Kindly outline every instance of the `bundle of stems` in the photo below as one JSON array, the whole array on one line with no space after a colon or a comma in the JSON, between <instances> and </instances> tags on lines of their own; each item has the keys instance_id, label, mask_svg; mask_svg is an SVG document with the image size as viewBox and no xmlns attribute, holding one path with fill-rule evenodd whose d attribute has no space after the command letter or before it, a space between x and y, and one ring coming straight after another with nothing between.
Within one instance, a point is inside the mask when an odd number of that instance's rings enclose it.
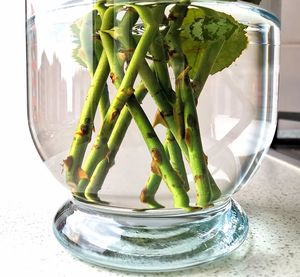
<instances>
[{"instance_id":1,"label":"bundle of stems","mask_svg":"<svg viewBox=\"0 0 300 277\"><path fill-rule=\"evenodd\" d=\"M203 150L197 113L197 104L202 90L209 75L229 66L240 54L245 47L245 26L238 23L230 16L205 8L191 8L189 1L179 2L174 5L159 3L149 5L125 4L106 5L102 0L94 5L93 11L72 25L73 32L77 35L79 47L74 50L74 57L81 64L87 67L92 79L68 156L64 161L67 182L72 186L74 195L88 201L101 202L98 196L107 175L114 162L127 130L133 119L141 133L151 157L149 178L141 193L140 200L153 208L163 208L154 198L163 179L173 197L174 207L190 210L191 205L188 193L189 185L184 159L192 172L197 195L196 207L203 208L209 206L221 196L221 192L208 169L208 159ZM157 107L157 112L152 124L140 104L148 93ZM96 113L99 108L102 123L90 151L84 160L88 145L91 141ZM238 37L243 43L228 61L223 58L224 52ZM161 142L154 129L159 124L163 125L166 130L165 140ZM110 78L117 91L115 97L110 99L107 82ZM137 36L132 30L136 24L143 25L143 33ZM172 87L171 76L175 77L174 90ZM141 81L136 85L137 77Z\"/></svg>"}]
</instances>

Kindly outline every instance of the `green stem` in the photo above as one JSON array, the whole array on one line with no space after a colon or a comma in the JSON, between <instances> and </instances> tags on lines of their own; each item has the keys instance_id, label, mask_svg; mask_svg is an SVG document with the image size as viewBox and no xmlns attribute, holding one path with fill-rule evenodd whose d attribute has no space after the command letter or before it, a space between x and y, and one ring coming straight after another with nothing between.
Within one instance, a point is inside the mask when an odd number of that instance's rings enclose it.
<instances>
[{"instance_id":1,"label":"green stem","mask_svg":"<svg viewBox=\"0 0 300 277\"><path fill-rule=\"evenodd\" d=\"M197 68L194 70L196 73L193 80L192 85L194 92L195 101L198 102L201 93L207 80L217 58L221 50L224 45L225 40L220 40L210 44L212 45L202 53L202 59L197 64ZM209 177L209 181L211 185L211 202L217 199L221 196L221 192L211 174L209 170L207 172Z\"/></svg>"},{"instance_id":2,"label":"green stem","mask_svg":"<svg viewBox=\"0 0 300 277\"><path fill-rule=\"evenodd\" d=\"M149 186L149 181L146 187L148 191L143 191L144 199L153 196L152 203L155 208L161 205L155 201L154 196L163 177L173 195L175 207L188 207L189 198L182 186L183 180L188 184L182 154L182 150L190 164L195 180L197 191L197 204L201 207L207 206L210 202L219 197L220 192L207 168L203 151L197 114L195 100L199 95L210 72L209 68L203 70L203 66L212 63L215 53L220 45L216 46L199 68L203 73L196 75L194 79L193 88L188 76L189 69L179 41L179 29L186 12L182 7L188 7L184 5L178 5L182 10L173 8L171 13L176 15L170 22L170 29L168 33L168 41L174 51L170 61L176 77L176 101L173 109L173 94L165 60L154 59L154 73L144 58L151 44L150 52L155 52L159 48L153 49L152 39L154 39L158 28L158 24L154 24L153 15L150 8L131 6L137 11L144 22L145 31L136 47L132 34L128 33L128 39L123 37L131 22L126 20L131 19L125 15L117 29L114 25L115 17L115 8L109 8L104 12L103 6L100 13L103 17L103 23L101 27L101 38L112 72L111 77L118 90L116 97L110 106L108 94L100 98L100 110L102 117L105 117L100 131L97 137L93 148L83 168L87 175L91 177L89 181L84 177L80 182L79 191L84 192L87 198L93 198L101 188L104 179L113 163L114 159L131 121L131 112L142 134L152 156L152 168L155 173L148 179L153 181L154 186ZM165 145L167 153L156 135L147 117L138 102L145 97L146 90L143 86L134 93L133 86L138 73L157 104L161 115L169 128ZM116 43L110 37L113 36L122 43L124 39L129 41L125 50L135 49L132 56L126 59L131 60L125 75L122 68L124 61L115 53ZM74 167L74 157L70 154L65 163L68 172ZM76 134L82 136L86 126L81 124L80 129ZM74 172L78 181L79 165ZM124 107L127 102L128 108Z\"/></svg>"},{"instance_id":3,"label":"green stem","mask_svg":"<svg viewBox=\"0 0 300 277\"><path fill-rule=\"evenodd\" d=\"M94 125L94 121L95 115L102 91L103 91L109 72L109 68L107 58L105 53L103 52L96 70L92 80L91 86L90 86L87 97L82 110L79 121L73 140L69 154L68 158L64 161L66 172L66 180L71 186L75 186L78 182L79 178L79 173L84 156L87 146L91 139L92 132Z\"/></svg>"},{"instance_id":4,"label":"green stem","mask_svg":"<svg viewBox=\"0 0 300 277\"><path fill-rule=\"evenodd\" d=\"M168 129L166 137L166 144L168 151L171 164L178 175L181 178L183 186L186 191L189 191L189 184L185 167L183 159L181 150L174 137L172 133Z\"/></svg>"},{"instance_id":5,"label":"green stem","mask_svg":"<svg viewBox=\"0 0 300 277\"><path fill-rule=\"evenodd\" d=\"M151 168L153 172L157 175L161 176L167 185L173 196L174 206L176 208L189 208L189 198L186 192L182 186L182 182L180 178L176 173L170 163L167 155L162 144L154 131L152 126L143 110L137 101L133 94L128 101L128 108L138 127L142 135L151 154L152 160Z\"/></svg>"},{"instance_id":6,"label":"green stem","mask_svg":"<svg viewBox=\"0 0 300 277\"><path fill-rule=\"evenodd\" d=\"M98 164L91 167L91 162L94 158L91 152L83 166L83 170L90 176L90 179L81 179L78 186L78 190L81 194L85 194L90 199L97 199L94 197L101 188L105 178L111 166L113 165L116 154L119 148L129 126L131 121L131 115L125 106L121 112L120 116L117 121L110 138L108 142L108 146L109 152L107 153L106 158L101 160ZM124 76L122 68L122 62L117 58L118 56L117 48L110 34L106 32L103 32L101 37L104 50L107 54L108 60L110 65L111 71L110 75L113 82L117 87L119 89L122 80ZM99 3L95 6L104 22L102 28L111 29L114 27L115 11L112 7L106 14L106 8L101 4ZM136 92L137 96L142 99L145 97L146 93L144 86L140 85ZM122 26L126 25L128 28L130 23L135 24L129 21L128 11L123 18L120 24ZM86 190L89 183L89 191Z\"/></svg>"},{"instance_id":7,"label":"green stem","mask_svg":"<svg viewBox=\"0 0 300 277\"><path fill-rule=\"evenodd\" d=\"M158 24L149 24L149 16L151 19L151 13L149 9L143 6L141 16L144 22L145 30L135 50L130 63L116 95L109 108L93 147L85 163L85 170L88 176L91 176L96 167L107 155L110 151L108 146L108 142L114 127L121 112L128 99L134 92L133 85L138 73L138 69L141 63L145 58L148 49L158 29ZM101 28L101 38L103 45L109 60L113 60L117 63L118 61L113 54L114 45L111 47L111 42L106 38L114 23L115 7L109 7L104 14L103 21Z\"/></svg>"},{"instance_id":8,"label":"green stem","mask_svg":"<svg viewBox=\"0 0 300 277\"><path fill-rule=\"evenodd\" d=\"M173 108L169 101L165 91L162 89L160 84L155 74L151 69L145 59L142 59L139 67L138 72L146 87L148 91L154 100L163 118L174 135L180 147L185 154L186 158L188 159L187 149L184 141L182 137L178 136L175 122L173 116ZM138 12L141 18L145 17L144 12L148 11L147 15L147 19L150 26L154 27L162 21L156 19L161 18L164 16L162 8L166 5L159 5L154 11L155 17L151 13L151 9L146 10L146 8L141 6L135 6L136 11ZM126 34L126 36L122 36L122 32L119 28L113 31L120 31L113 35L120 40L123 44L126 39L128 44L127 50L133 49L137 48L136 47L135 41L131 33ZM154 36L153 38L153 39L157 36ZM110 46L113 47L113 45Z\"/></svg>"},{"instance_id":9,"label":"green stem","mask_svg":"<svg viewBox=\"0 0 300 277\"><path fill-rule=\"evenodd\" d=\"M114 161L132 119L132 117L126 106L125 108L124 106L111 135L108 143L108 147L110 150L105 159L100 162L95 169L90 179L91 180L84 179L80 181L79 186L81 192L84 193L88 184L90 188L89 193L86 193L89 198L94 198L93 195L96 195L98 191L102 188L103 183L107 175L109 170L114 163ZM122 29L130 28L129 24L133 26L134 18L129 16L135 10L128 10L118 27ZM135 93L136 98L140 102L143 100L147 93L146 89L142 82L137 86ZM111 62L109 63L113 64L118 53L115 51L114 55L110 56ZM115 79L115 85L120 87L120 80L123 78L119 77ZM120 72L117 68L114 72L119 72L123 77L123 71ZM82 169L87 170L87 166L85 164ZM112 38L108 36L108 40L112 40ZM115 66L118 66L117 62ZM110 46L108 43L108 47Z\"/></svg>"},{"instance_id":10,"label":"green stem","mask_svg":"<svg viewBox=\"0 0 300 277\"><path fill-rule=\"evenodd\" d=\"M89 199L91 198L96 199L93 196L97 195L98 191L101 190L104 181L110 169L113 165L117 154L123 140L126 134L128 128L132 120L132 117L127 107L124 107L117 122L111 135L108 143L108 147L110 150L105 159L102 160L96 167L90 179L82 179L79 183L79 188L83 194L89 184L89 190L85 193ZM142 83L137 88L135 94L138 101L142 101L146 95L147 91ZM84 164L83 169L87 168Z\"/></svg>"},{"instance_id":11,"label":"green stem","mask_svg":"<svg viewBox=\"0 0 300 277\"><path fill-rule=\"evenodd\" d=\"M171 86L171 83L167 66L167 59L165 53L162 49L164 49L163 40L162 36L160 34L153 43L150 48L150 52L152 55L156 75L164 91L167 98L171 100L168 101L171 102L173 98L174 93ZM187 192L189 189L189 185L180 147L179 146L170 130L167 131L166 140L164 145L168 152L171 164L177 173L181 178L185 189ZM161 177L151 172L149 177L143 190L140 197L142 202L147 203L153 207L158 207L158 203L154 199L162 179Z\"/></svg>"},{"instance_id":12,"label":"green stem","mask_svg":"<svg viewBox=\"0 0 300 277\"><path fill-rule=\"evenodd\" d=\"M165 207L163 206L155 200L155 196L160 185L162 178L162 177L152 172L151 173L147 181L145 186L142 191L140 195L140 198L141 202L146 203L152 208L161 208Z\"/></svg>"},{"instance_id":13,"label":"green stem","mask_svg":"<svg viewBox=\"0 0 300 277\"><path fill-rule=\"evenodd\" d=\"M100 60L103 49L100 38L96 35L100 30L102 21L98 14L98 10L94 10L90 13L89 13L84 17L81 30L80 31L80 38L84 59L91 77L94 75ZM107 85L106 84L101 94L100 101L99 105L101 118L104 119L110 105L109 94Z\"/></svg>"},{"instance_id":14,"label":"green stem","mask_svg":"<svg viewBox=\"0 0 300 277\"><path fill-rule=\"evenodd\" d=\"M101 94L100 102L99 105L100 115L102 120L104 119L110 106L110 101L108 88L107 84L106 84Z\"/></svg>"},{"instance_id":15,"label":"green stem","mask_svg":"<svg viewBox=\"0 0 300 277\"><path fill-rule=\"evenodd\" d=\"M93 9L93 11L84 16L81 27L80 32L80 36L81 48L83 52L84 60L86 64L88 70L91 76L93 76L96 69L103 50L99 39L96 38L96 33L100 30L101 26L101 18L97 15L97 11Z\"/></svg>"},{"instance_id":16,"label":"green stem","mask_svg":"<svg viewBox=\"0 0 300 277\"><path fill-rule=\"evenodd\" d=\"M166 122L167 126L171 131L176 139L177 142L184 153L187 153L187 148L184 141L182 137L180 137L177 131L176 123L175 123L173 115L173 110L172 106L168 101L168 100L165 96L164 90L161 88L159 83L155 75L150 68L145 60L140 67L139 73L144 83L155 102L158 107L160 114L165 122Z\"/></svg>"},{"instance_id":17,"label":"green stem","mask_svg":"<svg viewBox=\"0 0 300 277\"><path fill-rule=\"evenodd\" d=\"M164 147L173 168L181 180L182 185L185 191L189 191L189 183L187 178L187 174L186 172L181 150L176 141L172 133L167 129L166 141L165 139ZM146 184L141 193L140 198L142 203L149 203L150 207L157 208L163 207L155 200L155 195L159 187L162 180L162 177L152 172L151 172Z\"/></svg>"},{"instance_id":18,"label":"green stem","mask_svg":"<svg viewBox=\"0 0 300 277\"><path fill-rule=\"evenodd\" d=\"M170 29L167 35L167 40L170 47L169 51L170 55L170 59L169 60L174 72L176 80L176 90L182 102L183 107L184 134L189 156L190 166L194 176L194 180L197 192L197 205L200 207L204 207L210 204L213 198L209 175L202 146L200 131L196 107L195 99L188 74L189 72L189 68L185 57L178 39L179 35L179 29L186 14L188 6L186 5L175 5L171 11L170 22Z\"/></svg>"},{"instance_id":19,"label":"green stem","mask_svg":"<svg viewBox=\"0 0 300 277\"><path fill-rule=\"evenodd\" d=\"M176 207L184 208L188 207L188 202L189 202L187 194L182 194L181 181L177 176L173 177L170 177L170 171L173 176L174 172L167 158L163 148L148 119L135 96L133 94L129 99L127 105L137 124L152 155L152 169L161 172L158 174L163 174L164 178L166 182L172 182L169 186L170 191L173 193L174 203ZM85 196L88 197L98 192L99 188L99 182L103 183L103 175L98 173L103 171L103 169L108 167L109 162L106 158L106 161L102 161L97 167L91 179L91 181L88 185L85 192ZM123 70L120 64L113 61L116 53L113 55L109 56L109 61L111 69L115 76L115 80L114 85L118 88L121 84L124 74ZM128 47L129 41L125 38L123 38L124 47ZM126 15L133 16L132 11L126 12L125 19L126 19ZM131 26L125 23L124 27L127 29ZM119 25L119 30L122 29L122 24ZM131 22L126 20L121 22ZM121 35L125 32L120 31ZM132 21L135 22L134 16Z\"/></svg>"},{"instance_id":20,"label":"green stem","mask_svg":"<svg viewBox=\"0 0 300 277\"><path fill-rule=\"evenodd\" d=\"M152 208L163 208L164 206L159 203L155 200L155 196L158 190L162 180L161 176L156 174L151 171L151 172L145 186L142 191L140 195L140 198L141 202L146 203ZM163 145L168 159L170 160L167 144L165 139L164 145Z\"/></svg>"}]
</instances>

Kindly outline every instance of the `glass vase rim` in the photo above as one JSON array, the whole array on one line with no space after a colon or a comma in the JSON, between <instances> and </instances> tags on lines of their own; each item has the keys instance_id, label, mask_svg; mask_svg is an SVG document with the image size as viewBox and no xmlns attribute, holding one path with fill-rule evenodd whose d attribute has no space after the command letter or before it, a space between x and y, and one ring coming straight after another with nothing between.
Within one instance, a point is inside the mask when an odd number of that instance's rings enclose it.
<instances>
[{"instance_id":1,"label":"glass vase rim","mask_svg":"<svg viewBox=\"0 0 300 277\"><path fill-rule=\"evenodd\" d=\"M199 3L207 4L212 3L223 5L230 4L234 4L239 6L243 8L249 8L252 12L260 14L263 17L271 21L276 24L280 29L281 25L281 22L277 15L268 10L267 10L260 6L256 4L240 0L191 0L193 1L185 0L127 0L99 0L104 3L106 2L109 5L121 5L127 4L127 5L140 3L139 4L159 3L161 4L166 3L171 4L172 2L176 3L180 2L184 3L185 2L189 2L191 6ZM60 9L66 9L83 5L91 5L100 1L98 0L56 0L51 3L52 8L48 9L48 11ZM32 17L35 13L33 10L31 14ZM28 1L26 0L26 4Z\"/></svg>"},{"instance_id":2,"label":"glass vase rim","mask_svg":"<svg viewBox=\"0 0 300 277\"><path fill-rule=\"evenodd\" d=\"M259 4L254 3L250 0L198 0L148 0L62 0L55 0L58 2L63 2L61 6L70 6L84 4L94 4L98 2L100 3L113 5L114 4L122 4L151 3L169 3L171 4L172 2L185 4L186 3L192 4L196 2L214 2L218 3L218 2L222 3L231 2L239 4L252 5L257 7Z\"/></svg>"}]
</instances>

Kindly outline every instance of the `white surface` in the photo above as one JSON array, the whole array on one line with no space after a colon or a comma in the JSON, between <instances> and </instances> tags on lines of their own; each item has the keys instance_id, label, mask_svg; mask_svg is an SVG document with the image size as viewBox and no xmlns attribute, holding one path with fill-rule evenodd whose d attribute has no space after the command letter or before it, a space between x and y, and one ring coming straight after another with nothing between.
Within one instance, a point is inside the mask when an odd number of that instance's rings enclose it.
<instances>
[{"instance_id":1,"label":"white surface","mask_svg":"<svg viewBox=\"0 0 300 277\"><path fill-rule=\"evenodd\" d=\"M73 277L92 276L128 276L125 274L92 267L73 258L58 244L52 233L52 219L56 211L68 197L68 192L57 183L40 160L31 140L27 126L26 103L24 31L24 1L6 1L0 17L1 35L0 51L1 71L1 93L0 110L1 122L0 127L1 133L0 137L1 153L0 157L1 173L0 228L0 276L7 277L14 276ZM277 161L272 158L267 158L252 184L238 194L237 198L249 215L251 230L247 240L234 254L215 263L176 274L172 273L166 276L274 276L300 276L300 170Z\"/></svg>"},{"instance_id":2,"label":"white surface","mask_svg":"<svg viewBox=\"0 0 300 277\"><path fill-rule=\"evenodd\" d=\"M206 277L215 276L300 276L300 200L300 170L270 157L266 157L262 167L251 184L236 197L248 213L250 220L250 232L246 241L238 250L228 257L213 263L178 273L163 274L160 276L201 276L205 274ZM23 172L28 174L16 174L14 179L7 180L7 189L2 190L2 199L0 203L0 231L1 259L0 276L46 276L72 276L76 277L87 276L142 276L135 274L129 274L93 267L77 260L72 257L58 244L52 233L52 219L59 206L67 199L68 194L50 175L32 151L26 159L20 159L18 164L23 164Z\"/></svg>"}]
</instances>

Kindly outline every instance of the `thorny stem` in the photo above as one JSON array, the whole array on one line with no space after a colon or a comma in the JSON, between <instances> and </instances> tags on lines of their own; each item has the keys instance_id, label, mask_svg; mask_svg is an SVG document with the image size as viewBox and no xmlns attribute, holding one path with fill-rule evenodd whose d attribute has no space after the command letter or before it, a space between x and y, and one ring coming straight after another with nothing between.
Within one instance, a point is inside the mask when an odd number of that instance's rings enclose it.
<instances>
[{"instance_id":1,"label":"thorny stem","mask_svg":"<svg viewBox=\"0 0 300 277\"><path fill-rule=\"evenodd\" d=\"M93 174L90 179L83 179L79 181L78 189L83 194L88 184L89 184L90 190L88 197L98 201L93 195L97 195L97 193L101 188L104 181L108 173L110 168L113 166L115 158L117 154L121 144L125 136L127 130L131 122L132 118L130 113L128 109L124 107L121 112L120 117L119 117L111 135L108 143L108 147L110 151L107 155L106 159L104 159L99 163L95 169ZM130 28L129 24L133 24L132 22L134 21L128 10L127 12L122 20L119 25L119 29L127 30ZM136 98L140 103L146 95L147 91L142 81L137 87L135 93ZM115 61L115 58L118 54L115 50L115 56L110 57ZM114 76L115 84L121 80L120 78L116 79ZM102 7L98 7L102 11L98 12L103 15L102 10ZM87 170L85 163L82 169ZM108 39L112 40L109 35ZM134 10L130 10L131 12ZM130 20L131 22L127 21ZM122 49L119 50L122 51Z\"/></svg>"},{"instance_id":2,"label":"thorny stem","mask_svg":"<svg viewBox=\"0 0 300 277\"><path fill-rule=\"evenodd\" d=\"M173 195L175 207L186 208L189 206L189 199L187 195L183 190L181 186L181 181L176 174L168 160L165 152L146 115L134 95L132 95L127 102L127 105L136 123L142 134L152 156L152 170L156 172L156 174L163 176L167 183L169 188ZM116 63L112 58L116 53L112 56L108 55L111 69L115 77L114 85L118 88L121 84L124 74L123 70L120 64ZM98 175L98 165L86 189L85 194L87 198L92 194L95 194L100 189L98 179L99 177L101 182L102 175ZM124 27L128 30L130 20L125 20L119 25L119 28L123 27L122 24L124 22ZM132 17L134 23L138 19L134 17L134 12L129 10L124 17L128 15ZM126 37L122 39L125 47L129 48L129 42ZM101 171L107 162L101 162L99 165L99 170ZM113 17L110 18L112 21Z\"/></svg>"},{"instance_id":3,"label":"thorny stem","mask_svg":"<svg viewBox=\"0 0 300 277\"><path fill-rule=\"evenodd\" d=\"M90 188L86 193L89 199L98 199L94 197L101 188L105 178L109 170L114 163L115 157L125 136L127 130L131 122L132 118L128 110L125 106L122 110L110 137L108 143L109 152L106 157L96 166L95 170L91 169L86 161L83 166L83 168L89 175L90 179L81 179L78 186L78 190L83 196L88 184ZM118 53L116 50L117 49L111 36L107 33L102 33L102 42L105 48L104 51L106 51L111 65L110 67L121 68L122 61L116 58ZM135 91L136 96L139 101L142 101L147 92L143 84L140 84ZM132 27L134 23L131 17L129 17L127 12L119 25L122 26ZM106 24L107 29L114 27L114 14L109 12L106 16L107 19ZM120 71L122 78L116 78L116 74L112 70L111 77L113 82L118 83L118 87L120 87L123 76L123 71ZM96 8L103 19L106 9L103 5L98 3Z\"/></svg>"},{"instance_id":4,"label":"thorny stem","mask_svg":"<svg viewBox=\"0 0 300 277\"><path fill-rule=\"evenodd\" d=\"M90 180L84 179L80 181L79 186L81 192L86 194L84 195L90 199L94 197L101 188L105 178L110 168L113 164L116 155L128 128L131 122L131 117L130 113L126 107L124 107L121 112L120 116L117 121L108 142L108 147L109 151L105 159L103 159L96 165L95 169L90 167L90 164L86 162L82 168L91 176ZM123 78L124 78L124 73L122 67L124 62L117 58L118 54L117 48L111 35L107 32L103 32L101 35L104 49L107 53L109 63L111 71L111 76L113 84L119 89ZM107 12L103 11L103 6L98 6L99 13L104 18L105 25L101 27L109 30L113 28L115 24L115 14L116 10L114 8L110 8ZM137 18L132 18L131 11L125 14L120 23L119 26L124 26L125 29L131 29ZM145 97L147 91L143 85L141 84L135 92L137 97L140 101Z\"/></svg>"},{"instance_id":5,"label":"thorny stem","mask_svg":"<svg viewBox=\"0 0 300 277\"><path fill-rule=\"evenodd\" d=\"M126 134L128 128L132 120L132 117L127 107L124 107L116 124L109 140L108 145L110 151L105 159L100 162L95 169L90 179L91 180L84 179L79 182L79 186L82 193L86 190L87 185L89 185L89 191L85 193L87 194L88 198L93 198L94 201L98 192L102 187L104 181L108 173L110 168L114 165L115 158L117 154L123 140ZM140 84L135 91L135 95L138 101L141 101L146 95L147 91L143 85L144 84Z\"/></svg>"},{"instance_id":6,"label":"thorny stem","mask_svg":"<svg viewBox=\"0 0 300 277\"><path fill-rule=\"evenodd\" d=\"M187 149L183 138L179 137L176 129L176 125L173 116L173 108L159 82L155 74L150 67L145 59L141 59L138 71L139 74L150 94L154 100L159 110L162 117L173 134L180 147L185 154L186 159L188 160ZM130 42L128 49L135 49L134 53L136 53L134 38L130 32L126 36L127 36ZM157 18L151 18L151 9L149 9L148 19L149 21L149 25L153 26L158 25ZM146 7L135 6L135 8L142 18ZM119 38L120 40L125 38L125 36L117 36L118 33L113 35ZM122 33L118 28L117 30L121 35ZM146 24L144 24L145 31L146 33ZM161 10L162 5L159 7ZM140 38L142 39L144 35ZM109 32L112 33L112 30ZM155 38L156 36L152 37ZM113 47L113 45L110 46Z\"/></svg>"},{"instance_id":7,"label":"thorny stem","mask_svg":"<svg viewBox=\"0 0 300 277\"><path fill-rule=\"evenodd\" d=\"M96 70L91 83L86 100L84 104L77 128L73 138L73 140L69 154L64 163L66 171L66 177L67 183L73 187L75 187L78 182L80 178L81 165L82 163L87 146L91 139L92 131L95 125L93 124L96 112L103 89L104 89L109 72L109 68L107 59L105 51L103 52Z\"/></svg>"},{"instance_id":8,"label":"thorny stem","mask_svg":"<svg viewBox=\"0 0 300 277\"><path fill-rule=\"evenodd\" d=\"M212 190L208 171L202 146L200 131L194 95L190 81L189 75L189 68L184 54L181 48L180 41L178 40L179 34L179 29L186 14L188 6L186 5L177 5L172 8L169 16L170 22L170 28L167 37L167 41L170 48L169 53L170 58L169 60L174 72L176 80L176 99L179 98L178 105L175 105L175 111L178 116L182 116L181 123L183 120L184 128L184 138L188 149L190 166L194 176L194 180L197 192L197 205L200 207L204 207L210 204L214 197L213 195L214 191Z\"/></svg>"},{"instance_id":9,"label":"thorny stem","mask_svg":"<svg viewBox=\"0 0 300 277\"><path fill-rule=\"evenodd\" d=\"M198 62L198 66L195 70L196 73L193 80L192 84L194 92L195 101L197 103L200 95L208 78L210 73L217 58L221 50L224 45L225 40L220 40L211 44L209 48L203 51L206 52L202 54L202 58L201 62ZM211 186L211 196L212 194L211 202L219 198L221 194L221 192L211 174L208 169L207 172Z\"/></svg>"},{"instance_id":10,"label":"thorny stem","mask_svg":"<svg viewBox=\"0 0 300 277\"><path fill-rule=\"evenodd\" d=\"M170 160L173 167L182 181L183 187L185 191L189 191L189 184L187 176L181 150L174 137L172 133L168 130L166 136L166 141L165 143L167 147Z\"/></svg>"},{"instance_id":11,"label":"thorny stem","mask_svg":"<svg viewBox=\"0 0 300 277\"><path fill-rule=\"evenodd\" d=\"M160 175L164 180L172 194L173 195L174 207L179 208L189 208L189 198L185 190L183 189L181 180L172 167L166 154L164 148L159 139L155 133L152 126L143 110L137 101L133 94L128 101L128 107L137 125L141 132L149 150L151 154L152 160L152 165L151 163L152 170L156 175Z\"/></svg>"},{"instance_id":12,"label":"thorny stem","mask_svg":"<svg viewBox=\"0 0 300 277\"><path fill-rule=\"evenodd\" d=\"M129 98L134 92L133 85L138 73L138 68L145 57L150 44L155 36L158 29L157 24L149 24L149 18L151 18L151 14L149 9L145 7L142 8L141 16L144 22L145 27L145 31L140 40L135 50L130 63L118 90L116 95L111 104L103 122L92 149L85 162L85 170L88 176L90 177L97 165L104 159L110 151L108 147L108 142L121 111ZM113 19L115 7L110 7L105 11L100 34L103 45L109 59L114 60L117 64L118 60L113 55L112 49L114 49L114 45L109 42L107 44L107 36L108 32L111 28L111 20L107 20L112 17Z\"/></svg>"},{"instance_id":13,"label":"thorny stem","mask_svg":"<svg viewBox=\"0 0 300 277\"><path fill-rule=\"evenodd\" d=\"M141 195L141 200L156 208L162 207L154 198L163 178L173 196L175 207L189 208L189 198L186 192L189 188L182 153L189 163L194 176L197 193L197 205L204 208L220 196L220 191L208 170L206 158L203 151L196 108L196 103L218 54L224 43L220 41L215 43L211 49L209 55L205 55L192 82L189 78L189 67L181 47L179 36L179 30L186 13L189 2L185 1L171 8L168 30L166 38L169 56L169 62L174 72L176 80L176 89L175 96L170 82L166 59L164 52L163 38L158 30L159 23L165 9L165 5L158 5L154 8L131 5L119 25L114 27L116 11L121 7L111 7L107 9L99 2L95 5L102 19L100 34L102 45L94 43L93 67L99 61L98 66L93 69L93 78L74 138L68 158L64 161L67 174L67 181L71 184L78 184L77 193L84 193L87 200L95 200L95 196L101 188L108 171L113 164L117 153L131 121L133 117L144 139L152 157L152 172L146 185ZM160 122L168 127L165 143L162 145L146 115L139 103L146 95L148 89L159 110ZM97 104L100 100L100 112L104 119L92 149L81 170L82 160L91 137ZM144 24L144 32L137 45L130 31L136 19L137 12ZM115 98L110 105L106 83L110 65L111 71L111 78L118 90ZM120 55L115 51L120 44L125 46L125 50L133 49L124 55ZM148 51L152 54L154 72L150 67L145 59ZM134 92L133 86L138 73L143 81ZM128 67L124 75L123 63L128 62ZM89 65L89 72L93 66Z\"/></svg>"},{"instance_id":14,"label":"thorny stem","mask_svg":"<svg viewBox=\"0 0 300 277\"><path fill-rule=\"evenodd\" d=\"M85 16L83 20L82 25L80 32L80 38L84 59L91 77L94 75L100 60L103 49L100 39L97 34L101 27L102 22L100 18L97 13L98 13L95 9L90 13ZM102 119L104 119L110 105L108 88L106 84L101 94L99 108L100 106L100 114ZM93 43L91 45L91 39Z\"/></svg>"},{"instance_id":15,"label":"thorny stem","mask_svg":"<svg viewBox=\"0 0 300 277\"><path fill-rule=\"evenodd\" d=\"M162 36L158 35L156 39L152 44L150 48L150 52L152 56L153 61L156 74L159 81L165 93L167 98L171 99L174 98L174 93L172 89L168 70L167 65L167 58L164 51L161 50L164 49L163 40ZM187 176L182 156L182 152L171 131L168 128L164 145L169 155L169 158L173 167L182 180L183 185L185 190L188 191L189 187ZM152 207L159 207L160 205L156 202L154 198L162 179L161 177L151 172L149 177L143 190L140 197L141 201L147 203ZM156 117L155 122L157 123L158 119ZM159 120L162 120L161 116ZM158 123L164 124L160 122Z\"/></svg>"}]
</instances>

